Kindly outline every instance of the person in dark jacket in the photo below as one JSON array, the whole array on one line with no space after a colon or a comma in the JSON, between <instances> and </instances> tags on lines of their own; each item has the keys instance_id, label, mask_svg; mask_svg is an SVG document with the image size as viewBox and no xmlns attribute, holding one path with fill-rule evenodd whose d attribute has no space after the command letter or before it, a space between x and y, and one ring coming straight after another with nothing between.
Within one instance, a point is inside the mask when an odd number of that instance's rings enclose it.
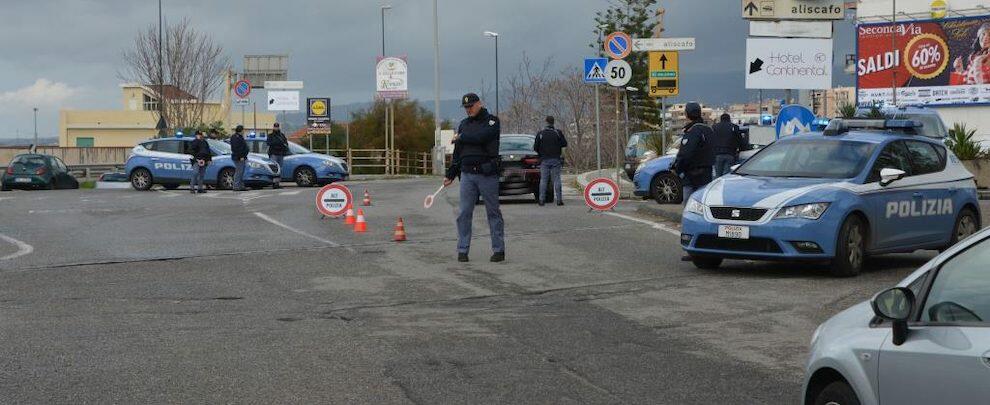
<instances>
[{"instance_id":1,"label":"person in dark jacket","mask_svg":"<svg viewBox=\"0 0 990 405\"><path fill-rule=\"evenodd\" d=\"M195 131L195 140L191 141L190 150L192 156L191 163L193 167L193 175L190 184L190 193L206 193L204 182L205 175L207 167L211 160L212 154L208 143L204 138L204 133L201 131Z\"/></svg>"},{"instance_id":2,"label":"person in dark jacket","mask_svg":"<svg viewBox=\"0 0 990 405\"><path fill-rule=\"evenodd\" d=\"M711 143L714 156L714 164L715 178L720 177L730 172L732 167L738 159L739 152L745 147L745 141L738 126L732 123L729 114L722 114L719 122L712 127L713 135Z\"/></svg>"},{"instance_id":3,"label":"person in dark jacket","mask_svg":"<svg viewBox=\"0 0 990 405\"><path fill-rule=\"evenodd\" d=\"M537 134L535 140L534 149L540 160L539 206L544 206L546 199L547 184L548 180L552 180L556 199L556 205L560 206L564 205L563 203L561 179L561 170L562 164L561 157L563 148L567 147L567 142L562 132L554 127L555 120L553 116L546 116L546 127Z\"/></svg>"},{"instance_id":4,"label":"person in dark jacket","mask_svg":"<svg viewBox=\"0 0 990 405\"><path fill-rule=\"evenodd\" d=\"M685 125L678 153L673 164L674 171L682 178L683 186L683 203L688 203L691 194L712 181L712 167L714 163L714 157L711 140L713 135L713 129L703 122L701 106L697 103L692 102L685 105L685 113L690 122Z\"/></svg>"},{"instance_id":5,"label":"person in dark jacket","mask_svg":"<svg viewBox=\"0 0 990 405\"><path fill-rule=\"evenodd\" d=\"M242 125L238 125L235 130L234 134L229 139L232 153L231 157L235 166L235 172L233 181L233 191L245 191L244 182L244 178L249 150L248 146L244 138L243 133L244 129Z\"/></svg>"},{"instance_id":6,"label":"person in dark jacket","mask_svg":"<svg viewBox=\"0 0 990 405\"><path fill-rule=\"evenodd\" d=\"M454 149L451 165L448 169L444 181L445 186L451 185L455 178L460 178L460 211L457 219L458 239L458 262L468 262L472 234L473 211L480 195L485 206L490 231L493 254L490 259L493 262L501 262L505 260L504 226L503 218L499 206L499 159L500 125L498 117L491 115L475 93L469 93L462 97L462 104L468 117L461 121L454 139Z\"/></svg>"},{"instance_id":7,"label":"person in dark jacket","mask_svg":"<svg viewBox=\"0 0 990 405\"><path fill-rule=\"evenodd\" d=\"M287 138L280 130L280 125L276 122L273 126L273 131L267 136L266 143L268 147L268 153L270 158L278 164L280 168L282 167L285 155L289 155L289 150ZM276 176L274 179L273 188L280 188L280 176Z\"/></svg>"}]
</instances>

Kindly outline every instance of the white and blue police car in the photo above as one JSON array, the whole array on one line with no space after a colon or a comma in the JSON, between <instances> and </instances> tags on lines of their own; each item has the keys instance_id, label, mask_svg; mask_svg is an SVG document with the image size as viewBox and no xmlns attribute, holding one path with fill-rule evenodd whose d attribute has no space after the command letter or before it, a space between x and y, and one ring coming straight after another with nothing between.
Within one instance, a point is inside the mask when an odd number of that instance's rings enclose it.
<instances>
[{"instance_id":1,"label":"white and blue police car","mask_svg":"<svg viewBox=\"0 0 990 405\"><path fill-rule=\"evenodd\" d=\"M125 171L133 188L137 190L148 190L155 184L161 185L167 189L173 189L190 182L193 171L191 149L192 138L184 137L180 133L174 137L153 139L142 142L133 148L125 166ZM205 183L212 185L219 189L233 189L234 169L230 145L224 142L207 139L213 156L205 174ZM244 178L245 186L256 188L272 185L275 177L280 175L280 168L276 163L262 156L249 154Z\"/></svg>"},{"instance_id":2,"label":"white and blue police car","mask_svg":"<svg viewBox=\"0 0 990 405\"><path fill-rule=\"evenodd\" d=\"M347 180L349 176L347 164L342 159L330 155L313 152L291 141L288 144L290 154L284 157L281 167L281 181L294 181L299 187L308 187L329 184L334 182ZM250 152L267 156L268 146L264 135L259 136L249 135L246 139Z\"/></svg>"},{"instance_id":3,"label":"white and blue police car","mask_svg":"<svg viewBox=\"0 0 990 405\"><path fill-rule=\"evenodd\" d=\"M706 269L717 268L724 259L786 260L830 261L833 273L839 277L859 274L866 256L926 249L945 249L980 229L979 205L974 178L940 140L920 135L921 122L910 120L835 119L823 132L785 137L758 152L730 174L719 178L690 196L683 213L681 244L697 267Z\"/></svg>"}]
</instances>

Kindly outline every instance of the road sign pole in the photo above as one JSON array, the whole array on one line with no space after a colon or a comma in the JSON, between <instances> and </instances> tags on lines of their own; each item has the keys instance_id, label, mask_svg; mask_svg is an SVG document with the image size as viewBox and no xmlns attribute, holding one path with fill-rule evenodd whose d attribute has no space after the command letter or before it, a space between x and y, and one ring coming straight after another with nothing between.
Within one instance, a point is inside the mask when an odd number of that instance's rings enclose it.
<instances>
[{"instance_id":1,"label":"road sign pole","mask_svg":"<svg viewBox=\"0 0 990 405\"><path fill-rule=\"evenodd\" d=\"M596 136L596 167L599 172L602 168L601 159L601 137L600 124L601 126L600 117L600 104L599 85L595 84L595 118L596 126L595 124Z\"/></svg>"},{"instance_id":2,"label":"road sign pole","mask_svg":"<svg viewBox=\"0 0 990 405\"><path fill-rule=\"evenodd\" d=\"M619 124L620 104L619 89L616 89L615 100L615 130L614 132L616 153L615 157L616 171L616 183L620 182L621 163L620 158L621 151L620 150L620 129ZM621 199L621 187L618 194Z\"/></svg>"},{"instance_id":3,"label":"road sign pole","mask_svg":"<svg viewBox=\"0 0 990 405\"><path fill-rule=\"evenodd\" d=\"M241 105L242 114L240 125L242 125L243 126L246 121L245 115L246 117L245 106L243 105Z\"/></svg>"},{"instance_id":4,"label":"road sign pole","mask_svg":"<svg viewBox=\"0 0 990 405\"><path fill-rule=\"evenodd\" d=\"M661 151L657 154L661 156L666 154L667 147L666 143L667 133L667 128L668 124L666 119L665 106L665 98L661 96L660 100L661 128Z\"/></svg>"}]
</instances>

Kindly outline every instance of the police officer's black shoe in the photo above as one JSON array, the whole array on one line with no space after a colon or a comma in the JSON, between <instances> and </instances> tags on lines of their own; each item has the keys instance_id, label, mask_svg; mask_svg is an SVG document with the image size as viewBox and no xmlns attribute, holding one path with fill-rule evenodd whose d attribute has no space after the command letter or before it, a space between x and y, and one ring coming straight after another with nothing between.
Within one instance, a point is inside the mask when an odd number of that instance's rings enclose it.
<instances>
[{"instance_id":1,"label":"police officer's black shoe","mask_svg":"<svg viewBox=\"0 0 990 405\"><path fill-rule=\"evenodd\" d=\"M562 206L564 205L563 201L558 200L556 203L557 206Z\"/></svg>"},{"instance_id":2,"label":"police officer's black shoe","mask_svg":"<svg viewBox=\"0 0 990 405\"><path fill-rule=\"evenodd\" d=\"M503 262L505 259L505 253L503 252L496 252L491 256L490 261L493 262Z\"/></svg>"},{"instance_id":3,"label":"police officer's black shoe","mask_svg":"<svg viewBox=\"0 0 990 405\"><path fill-rule=\"evenodd\" d=\"M543 201L539 201L538 204L538 206L545 206L545 203Z\"/></svg>"},{"instance_id":4,"label":"police officer's black shoe","mask_svg":"<svg viewBox=\"0 0 990 405\"><path fill-rule=\"evenodd\" d=\"M458 253L458 262L469 262L469 258L468 254L464 253Z\"/></svg>"}]
</instances>

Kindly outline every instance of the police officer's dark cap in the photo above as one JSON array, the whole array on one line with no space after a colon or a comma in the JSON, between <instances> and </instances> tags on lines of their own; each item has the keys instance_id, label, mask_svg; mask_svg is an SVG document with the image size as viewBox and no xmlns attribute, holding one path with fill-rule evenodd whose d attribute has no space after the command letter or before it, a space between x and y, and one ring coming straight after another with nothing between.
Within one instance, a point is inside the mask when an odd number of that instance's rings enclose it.
<instances>
[{"instance_id":1,"label":"police officer's dark cap","mask_svg":"<svg viewBox=\"0 0 990 405\"><path fill-rule=\"evenodd\" d=\"M241 125L237 125L235 128L235 132L239 132L243 131L244 127Z\"/></svg>"},{"instance_id":2,"label":"police officer's dark cap","mask_svg":"<svg viewBox=\"0 0 990 405\"><path fill-rule=\"evenodd\" d=\"M476 103L480 101L480 99L478 95L474 93L468 93L463 96L461 100L462 101L462 105L464 108L473 106Z\"/></svg>"}]
</instances>

